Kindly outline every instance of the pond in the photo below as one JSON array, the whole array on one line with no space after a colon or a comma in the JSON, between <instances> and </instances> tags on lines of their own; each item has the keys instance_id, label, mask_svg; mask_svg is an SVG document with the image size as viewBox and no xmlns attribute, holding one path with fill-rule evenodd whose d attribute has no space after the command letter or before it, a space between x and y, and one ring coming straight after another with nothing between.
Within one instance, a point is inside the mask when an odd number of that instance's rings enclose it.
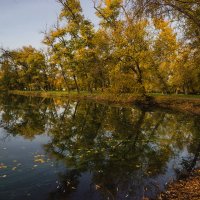
<instances>
[{"instance_id":1,"label":"pond","mask_svg":"<svg viewBox=\"0 0 200 200\"><path fill-rule=\"evenodd\" d=\"M0 95L0 200L45 200L77 199L83 200L122 199L141 200L146 197L154 200L158 194L166 189L166 184L176 179L184 172L191 170L199 165L198 155L200 148L200 129L199 116L165 110L153 109L143 109L135 107L100 104L88 101L75 101L64 99L50 99L16 96L6 96Z\"/></svg>"}]
</instances>

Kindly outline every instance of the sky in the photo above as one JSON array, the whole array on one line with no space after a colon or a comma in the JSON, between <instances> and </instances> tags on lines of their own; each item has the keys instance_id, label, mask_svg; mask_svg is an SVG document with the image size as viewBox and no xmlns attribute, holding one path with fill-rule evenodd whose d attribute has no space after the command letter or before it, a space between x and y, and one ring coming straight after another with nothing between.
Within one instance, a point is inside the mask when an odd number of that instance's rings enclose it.
<instances>
[{"instance_id":1,"label":"sky","mask_svg":"<svg viewBox=\"0 0 200 200\"><path fill-rule=\"evenodd\" d=\"M19 48L23 46L31 45L36 48L41 48L42 46L41 42L43 38L43 34L41 32L55 24L60 11L60 5L54 0L0 0L0 47L6 48L13 49ZM99 23L96 17L95 17L92 0L81 0L83 11L85 16L91 20L95 24Z\"/></svg>"}]
</instances>

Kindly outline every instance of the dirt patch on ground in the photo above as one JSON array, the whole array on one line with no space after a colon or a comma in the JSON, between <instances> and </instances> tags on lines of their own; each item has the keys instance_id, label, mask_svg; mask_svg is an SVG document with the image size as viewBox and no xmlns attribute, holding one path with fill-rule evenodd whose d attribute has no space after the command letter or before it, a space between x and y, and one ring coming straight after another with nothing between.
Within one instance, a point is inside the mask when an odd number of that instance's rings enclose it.
<instances>
[{"instance_id":1,"label":"dirt patch on ground","mask_svg":"<svg viewBox=\"0 0 200 200\"><path fill-rule=\"evenodd\" d=\"M187 178L183 180L180 180L169 185L167 191L159 196L158 200L200 200L200 170L195 170L195 171L191 173L191 175Z\"/></svg>"}]
</instances>

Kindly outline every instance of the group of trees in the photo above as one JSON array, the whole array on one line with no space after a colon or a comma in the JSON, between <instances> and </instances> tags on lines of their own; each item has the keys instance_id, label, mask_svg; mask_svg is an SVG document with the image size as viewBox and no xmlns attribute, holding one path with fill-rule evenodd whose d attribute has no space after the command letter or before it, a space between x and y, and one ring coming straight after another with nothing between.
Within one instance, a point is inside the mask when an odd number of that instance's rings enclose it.
<instances>
[{"instance_id":1,"label":"group of trees","mask_svg":"<svg viewBox=\"0 0 200 200\"><path fill-rule=\"evenodd\" d=\"M176 92L193 93L200 93L200 47L200 0L194 0L183 1L177 0L170 1L166 0L93 0L94 8L99 19L99 24L96 28L91 21L85 18L79 0L57 0L61 5L61 10L59 18L56 24L49 30L44 32L44 37L43 42L47 47L46 51L37 50L30 46L15 50L8 50L2 49L0 60L0 85L1 89L51 90L74 90L81 91L106 90L115 93L135 93L144 94L147 92L157 92L172 93Z\"/></svg>"}]
</instances>

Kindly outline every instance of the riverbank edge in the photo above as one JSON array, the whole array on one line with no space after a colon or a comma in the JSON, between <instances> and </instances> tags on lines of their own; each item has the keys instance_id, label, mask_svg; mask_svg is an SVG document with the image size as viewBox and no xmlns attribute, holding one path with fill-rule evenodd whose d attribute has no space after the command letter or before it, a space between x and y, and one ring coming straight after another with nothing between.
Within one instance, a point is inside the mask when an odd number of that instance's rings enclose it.
<instances>
[{"instance_id":1,"label":"riverbank edge","mask_svg":"<svg viewBox=\"0 0 200 200\"><path fill-rule=\"evenodd\" d=\"M142 107L158 107L167 109L171 109L179 111L182 111L194 114L200 115L200 94L199 96L169 95L152 95L144 96L128 94L123 94L119 95L108 93L94 93L80 92L82 93L72 92L70 93L62 91L27 91L15 90L11 90L7 93L12 94L26 96L38 97L47 98L64 98L64 97L75 100L77 99L80 100L93 100L97 102L103 102L117 104L122 104L136 105Z\"/></svg>"},{"instance_id":2,"label":"riverbank edge","mask_svg":"<svg viewBox=\"0 0 200 200\"><path fill-rule=\"evenodd\" d=\"M200 195L200 170L199 168L191 171L190 173L184 175L186 176L182 178L175 181L173 181L167 185L166 191L160 194L156 199L159 200L184 200L186 199L191 200L195 200L199 199Z\"/></svg>"}]
</instances>

